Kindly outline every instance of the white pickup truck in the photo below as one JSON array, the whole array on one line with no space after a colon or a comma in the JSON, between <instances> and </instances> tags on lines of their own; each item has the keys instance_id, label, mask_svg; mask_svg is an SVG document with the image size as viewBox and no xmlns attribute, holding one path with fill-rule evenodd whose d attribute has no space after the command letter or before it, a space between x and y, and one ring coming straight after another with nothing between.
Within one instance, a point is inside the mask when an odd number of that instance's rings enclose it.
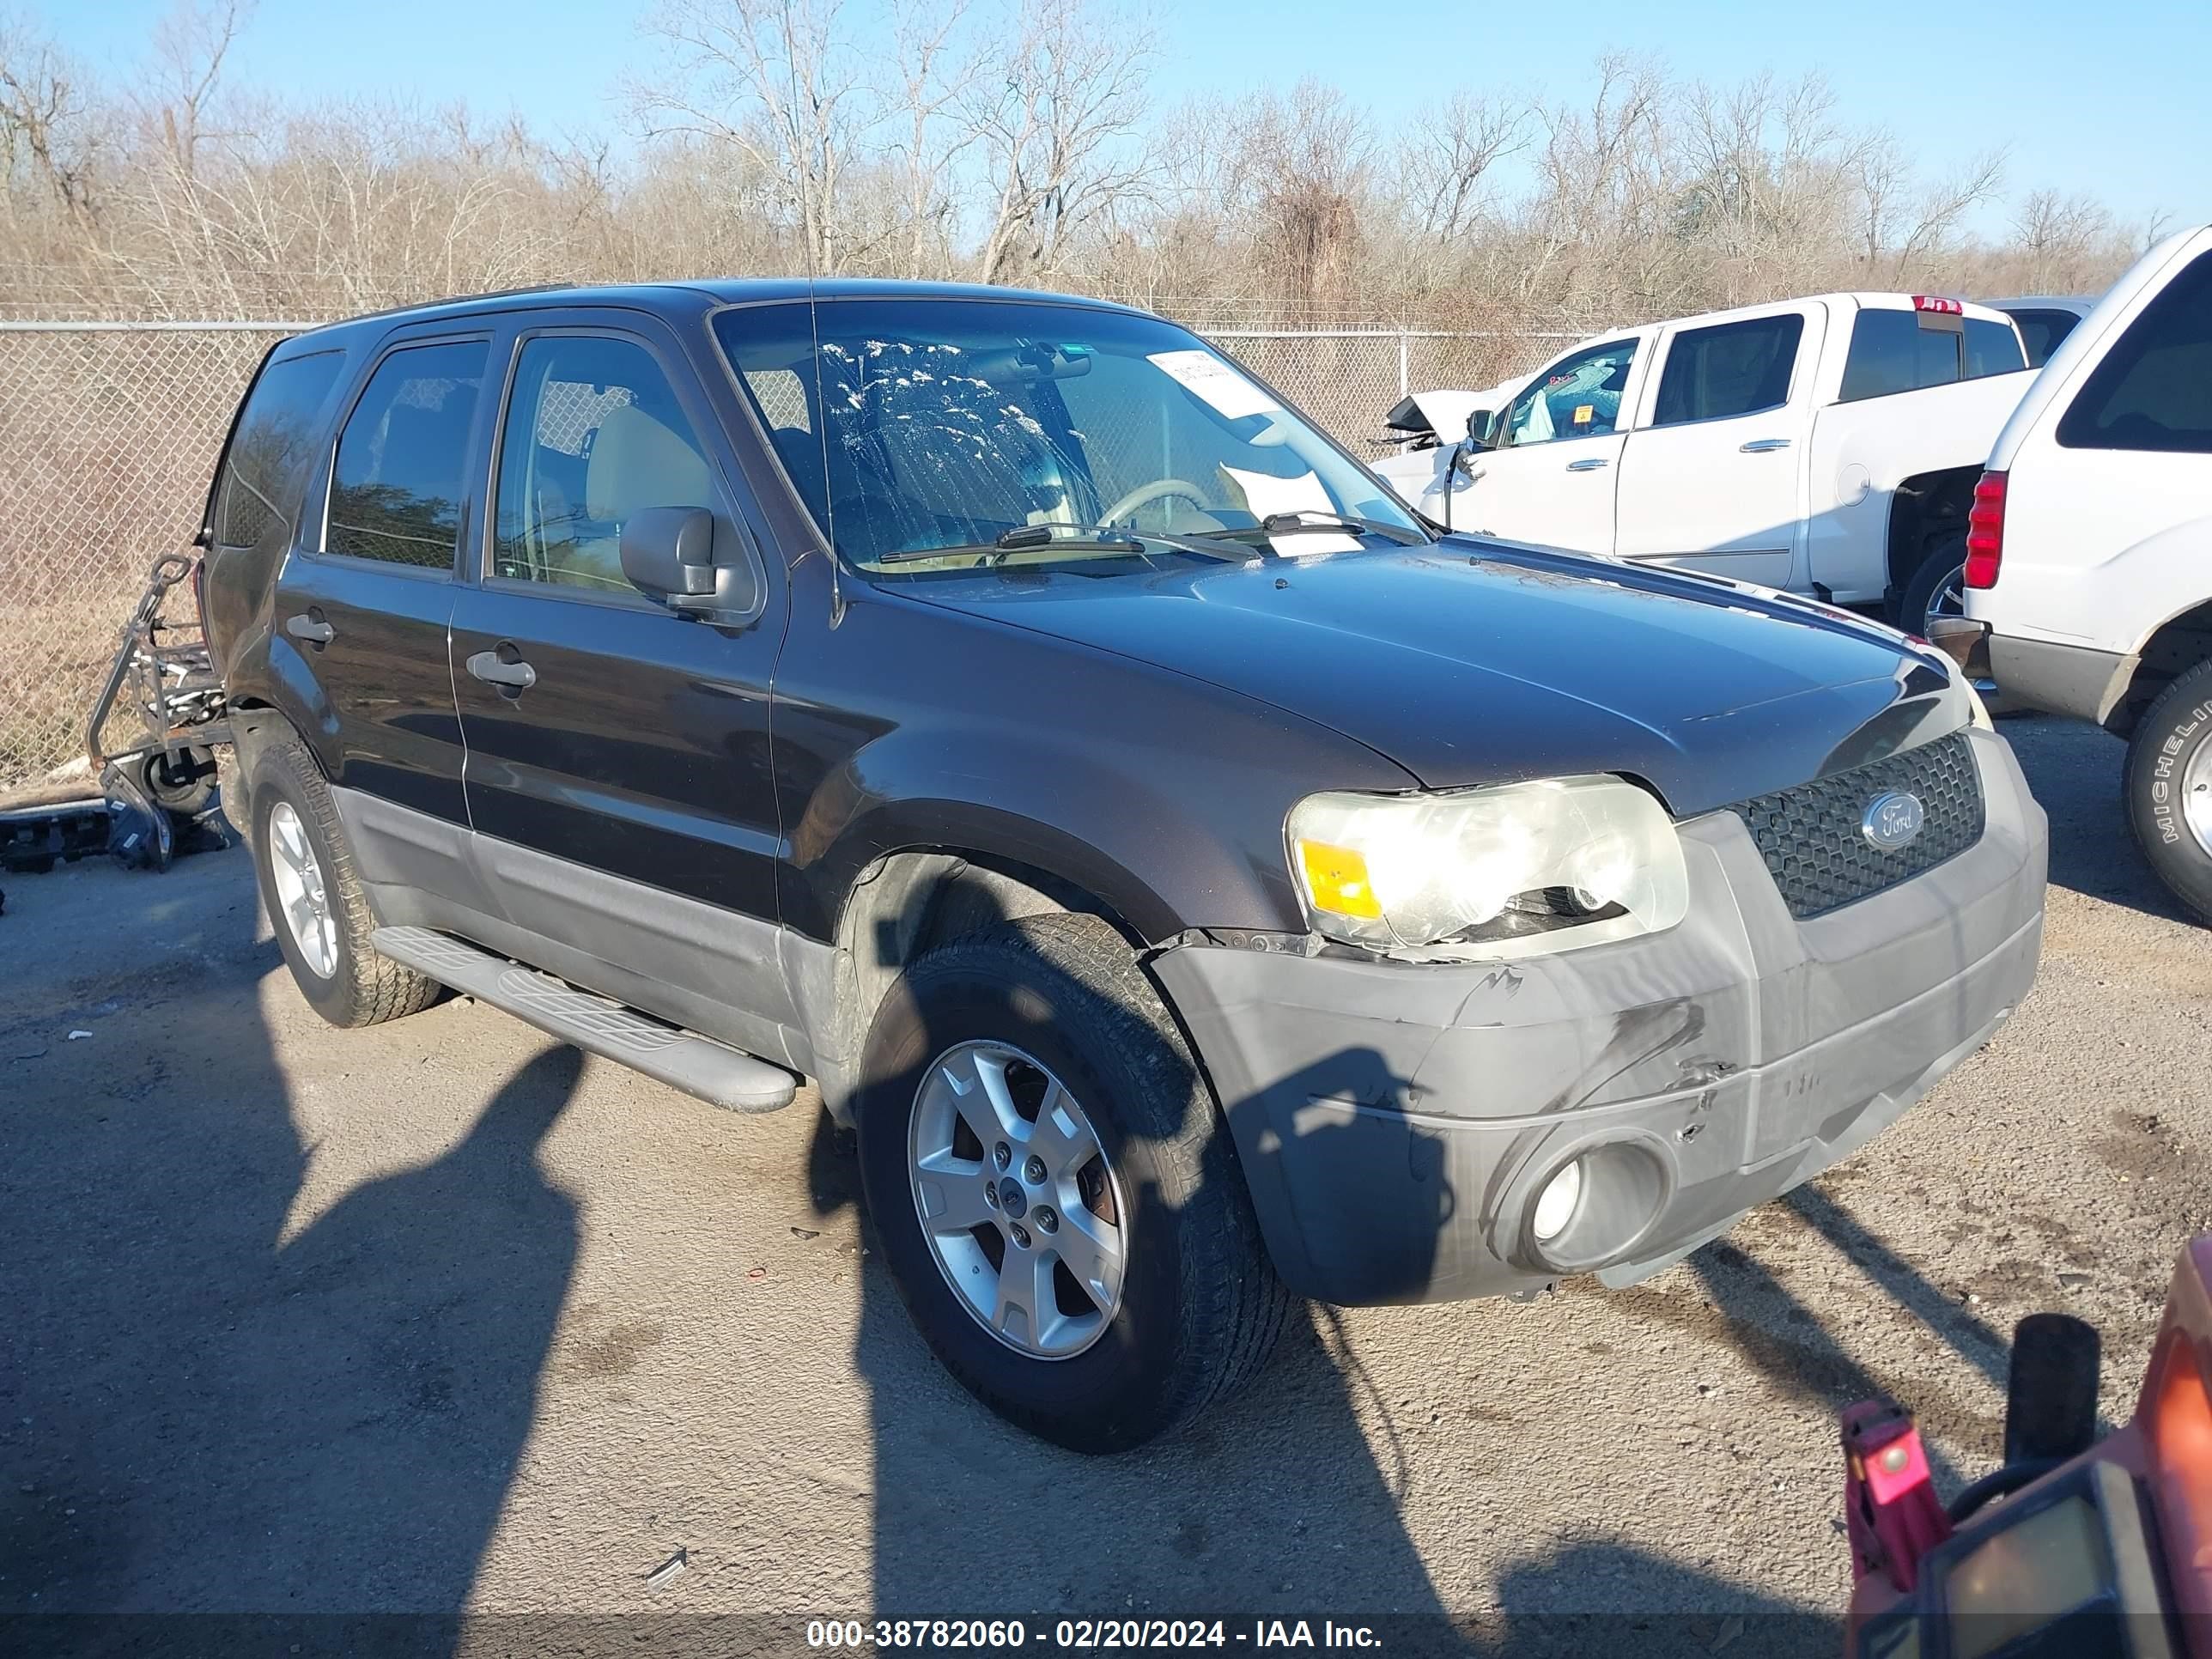
<instances>
[{"instance_id":1,"label":"white pickup truck","mask_svg":"<svg viewBox=\"0 0 2212 1659\"><path fill-rule=\"evenodd\" d=\"M1614 331L1572 347L1518 385L1494 413L1474 412L1468 444L1394 456L1377 469L1430 518L1460 529L1637 561L1681 566L1847 605L1885 606L1899 624L1917 632L1929 616L1959 611L1966 520L1975 484L1995 439L2029 384L2021 340L2011 319L1990 307L1933 296L1864 293L1822 295Z\"/></svg>"}]
</instances>

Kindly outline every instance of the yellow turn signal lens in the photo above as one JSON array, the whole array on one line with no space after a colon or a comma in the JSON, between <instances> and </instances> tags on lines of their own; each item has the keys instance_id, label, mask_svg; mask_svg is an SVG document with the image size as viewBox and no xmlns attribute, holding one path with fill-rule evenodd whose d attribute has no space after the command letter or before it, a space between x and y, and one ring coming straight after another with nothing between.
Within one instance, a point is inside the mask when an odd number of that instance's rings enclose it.
<instances>
[{"instance_id":1,"label":"yellow turn signal lens","mask_svg":"<svg viewBox=\"0 0 2212 1659\"><path fill-rule=\"evenodd\" d=\"M1370 881L1364 856L1356 849L1301 839L1297 847L1308 894L1316 908L1342 916L1370 920L1380 919L1382 912Z\"/></svg>"}]
</instances>

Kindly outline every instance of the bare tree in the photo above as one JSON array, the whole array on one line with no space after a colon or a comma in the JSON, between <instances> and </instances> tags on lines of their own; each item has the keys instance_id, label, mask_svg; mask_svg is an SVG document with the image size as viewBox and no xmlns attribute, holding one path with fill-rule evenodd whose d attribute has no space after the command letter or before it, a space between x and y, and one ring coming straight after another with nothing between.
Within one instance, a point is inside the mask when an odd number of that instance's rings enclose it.
<instances>
[{"instance_id":1,"label":"bare tree","mask_svg":"<svg viewBox=\"0 0 2212 1659\"><path fill-rule=\"evenodd\" d=\"M251 14L250 0L212 0L207 4L179 0L156 25L152 34L154 63L138 100L143 115L160 132L160 141L179 173L188 179L194 176L209 116L217 94L227 57Z\"/></svg>"},{"instance_id":2,"label":"bare tree","mask_svg":"<svg viewBox=\"0 0 2212 1659\"><path fill-rule=\"evenodd\" d=\"M87 213L91 204L96 141L91 131L92 106L81 85L78 67L50 40L10 13L0 13L0 182L13 183L25 171L53 203L74 216Z\"/></svg>"},{"instance_id":3,"label":"bare tree","mask_svg":"<svg viewBox=\"0 0 2212 1659\"><path fill-rule=\"evenodd\" d=\"M877 120L880 100L857 55L839 46L842 0L663 0L645 27L663 42L669 57L665 81L632 86L633 100L655 133L690 133L740 150L780 182L810 270L838 271L846 241L838 216L841 186L861 142Z\"/></svg>"},{"instance_id":4,"label":"bare tree","mask_svg":"<svg viewBox=\"0 0 2212 1659\"><path fill-rule=\"evenodd\" d=\"M1528 148L1531 113L1523 103L1460 92L1447 100L1431 133L1425 127L1401 143L1398 160L1421 228L1430 235L1449 242L1469 233L1488 202L1491 174L1498 163Z\"/></svg>"},{"instance_id":5,"label":"bare tree","mask_svg":"<svg viewBox=\"0 0 2212 1659\"><path fill-rule=\"evenodd\" d=\"M984 281L1001 282L1021 270L1055 270L1070 234L1118 197L1136 188L1146 173L1145 161L1123 146L1145 108L1144 78L1155 49L1150 27L1132 18L1095 9L1085 0L1024 0L1009 48L980 74L967 110L971 131L988 160L989 191L978 264Z\"/></svg>"}]
</instances>

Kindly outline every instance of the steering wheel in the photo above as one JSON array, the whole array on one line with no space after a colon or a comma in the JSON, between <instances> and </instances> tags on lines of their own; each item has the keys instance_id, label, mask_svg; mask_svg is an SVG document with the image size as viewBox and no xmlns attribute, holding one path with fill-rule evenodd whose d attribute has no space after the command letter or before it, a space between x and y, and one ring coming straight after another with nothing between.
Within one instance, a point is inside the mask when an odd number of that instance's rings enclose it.
<instances>
[{"instance_id":1,"label":"steering wheel","mask_svg":"<svg viewBox=\"0 0 2212 1659\"><path fill-rule=\"evenodd\" d=\"M1202 510L1205 507L1205 495L1199 487L1185 480L1164 477L1133 489L1118 499L1101 515L1101 524L1114 526L1139 508L1157 500L1180 496Z\"/></svg>"}]
</instances>

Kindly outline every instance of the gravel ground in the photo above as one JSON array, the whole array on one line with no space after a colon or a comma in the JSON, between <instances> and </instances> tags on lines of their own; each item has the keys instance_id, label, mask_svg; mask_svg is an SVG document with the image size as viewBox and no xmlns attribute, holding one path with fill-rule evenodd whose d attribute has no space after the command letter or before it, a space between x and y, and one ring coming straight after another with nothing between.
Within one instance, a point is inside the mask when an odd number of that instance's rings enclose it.
<instances>
[{"instance_id":1,"label":"gravel ground","mask_svg":"<svg viewBox=\"0 0 2212 1659\"><path fill-rule=\"evenodd\" d=\"M259 918L243 852L198 856L155 878L93 864L9 881L0 933L0 1612L468 1613L428 1643L465 1651L615 1649L699 1615L1172 1614L1198 1609L1309 1617L1449 1613L1484 1651L1566 1650L1617 1631L1631 1650L1833 1651L1833 1632L1777 1616L1833 1613L1848 1588L1833 1412L1880 1389L1916 1407L1946 1482L1990 1468L2000 1447L2005 1334L2024 1312L2064 1307L2105 1330L2107 1414L2124 1418L2177 1247L2212 1218L2212 934L2185 921L2136 856L2117 808L2118 745L2089 729L2033 720L2006 726L2053 824L2053 887L2039 986L2002 1035L1865 1153L1646 1285L1618 1296L1576 1285L1537 1303L1318 1312L1255 1389L1174 1440L1115 1461L1077 1459L1001 1427L937 1370L865 1245L850 1157L808 1100L765 1120L720 1114L466 1003L363 1033L325 1029L295 994ZM650 1615L659 1625L508 1622L520 1615ZM756 1626L707 1626L723 1651Z\"/></svg>"}]
</instances>

